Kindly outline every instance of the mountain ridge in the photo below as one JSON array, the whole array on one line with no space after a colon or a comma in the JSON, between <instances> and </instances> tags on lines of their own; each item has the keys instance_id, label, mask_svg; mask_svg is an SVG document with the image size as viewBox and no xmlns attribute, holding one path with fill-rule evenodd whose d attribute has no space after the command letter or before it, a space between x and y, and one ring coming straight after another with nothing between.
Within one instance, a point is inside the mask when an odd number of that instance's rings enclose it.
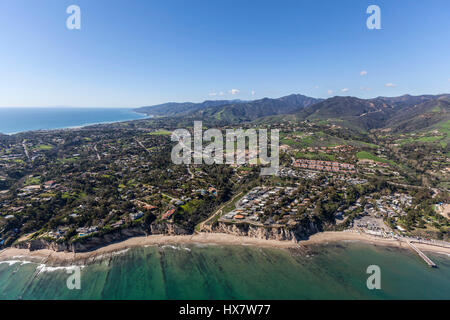
<instances>
[{"instance_id":1,"label":"mountain ridge","mask_svg":"<svg viewBox=\"0 0 450 320\"><path fill-rule=\"evenodd\" d=\"M232 103L239 103L243 100L236 99L234 100L206 100L200 103L188 102L169 102L161 104L149 106L145 106L133 109L133 111L151 116L174 116L179 115L196 110L199 110L205 108L224 105Z\"/></svg>"},{"instance_id":2,"label":"mountain ridge","mask_svg":"<svg viewBox=\"0 0 450 320\"><path fill-rule=\"evenodd\" d=\"M210 124L223 125L242 123L273 117L280 119L294 116L298 120L325 120L346 123L350 126L366 130L389 128L395 131L402 131L421 130L434 125L439 122L450 118L450 94L428 95L404 95L396 97L380 97L365 99L349 96L337 96L326 99L314 98L299 94L293 94L277 98L264 98L250 101L232 100L208 100L201 103L170 103L136 109L156 111L158 117L171 117L185 121L200 120L209 121Z\"/></svg>"}]
</instances>

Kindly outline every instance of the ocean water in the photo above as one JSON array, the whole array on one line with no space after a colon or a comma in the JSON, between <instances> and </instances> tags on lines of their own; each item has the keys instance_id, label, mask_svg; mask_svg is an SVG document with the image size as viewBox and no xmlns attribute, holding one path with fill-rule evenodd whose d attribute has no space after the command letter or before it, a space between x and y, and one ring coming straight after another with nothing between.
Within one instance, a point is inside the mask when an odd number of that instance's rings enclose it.
<instances>
[{"instance_id":1,"label":"ocean water","mask_svg":"<svg viewBox=\"0 0 450 320\"><path fill-rule=\"evenodd\" d=\"M359 243L323 245L312 247L307 254L285 250L244 246L193 245L179 246L153 246L129 249L83 267L81 273L81 290L69 290L65 284L69 275L65 269L43 268L39 264L14 261L0 263L0 299L450 299L450 257L436 253L429 256L439 265L436 269L430 268L414 253L404 249L375 246ZM369 290L366 285L367 277L366 270L369 265L378 265L381 269L381 290Z\"/></svg>"},{"instance_id":2,"label":"ocean water","mask_svg":"<svg viewBox=\"0 0 450 320\"><path fill-rule=\"evenodd\" d=\"M120 108L72 108L74 107L46 108L0 108L0 133L9 134L34 130L41 130L66 128L82 126L101 123L106 123L133 120L145 118L145 115L136 113L130 109Z\"/></svg>"}]
</instances>

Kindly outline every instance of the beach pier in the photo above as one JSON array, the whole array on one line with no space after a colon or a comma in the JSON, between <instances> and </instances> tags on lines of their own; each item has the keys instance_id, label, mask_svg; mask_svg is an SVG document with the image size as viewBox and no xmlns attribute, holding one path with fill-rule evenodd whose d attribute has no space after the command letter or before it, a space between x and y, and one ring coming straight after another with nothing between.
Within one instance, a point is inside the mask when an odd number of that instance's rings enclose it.
<instances>
[{"instance_id":1,"label":"beach pier","mask_svg":"<svg viewBox=\"0 0 450 320\"><path fill-rule=\"evenodd\" d=\"M414 245L411 242L407 241L408 245L426 262L430 267L437 268L437 265L429 258L419 249Z\"/></svg>"}]
</instances>

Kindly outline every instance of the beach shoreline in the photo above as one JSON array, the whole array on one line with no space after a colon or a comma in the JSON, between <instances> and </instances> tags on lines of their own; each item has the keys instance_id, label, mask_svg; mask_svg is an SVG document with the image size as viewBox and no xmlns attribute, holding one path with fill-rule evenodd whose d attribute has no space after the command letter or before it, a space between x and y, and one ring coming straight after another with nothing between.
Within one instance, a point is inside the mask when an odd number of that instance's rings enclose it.
<instances>
[{"instance_id":1,"label":"beach shoreline","mask_svg":"<svg viewBox=\"0 0 450 320\"><path fill-rule=\"evenodd\" d=\"M249 246L274 248L283 249L294 249L307 250L310 246L352 241L365 243L373 245L390 246L411 250L409 246L406 242L394 239L388 239L352 232L323 232L312 235L308 240L301 241L297 243L288 241L269 240L249 237L232 235L223 233L204 233L189 235L179 235L175 236L161 235L153 235L129 238L129 239L102 247L92 251L75 253L71 252L59 252L47 249L31 251L27 249L11 248L6 248L0 251L0 261L23 260L54 264L55 265L64 265L74 263L90 263L115 254L125 252L132 248L154 246L175 245L175 246L192 244L197 245L214 245ZM424 251L447 255L450 256L450 248L442 247L419 243L415 243L415 246Z\"/></svg>"}]
</instances>

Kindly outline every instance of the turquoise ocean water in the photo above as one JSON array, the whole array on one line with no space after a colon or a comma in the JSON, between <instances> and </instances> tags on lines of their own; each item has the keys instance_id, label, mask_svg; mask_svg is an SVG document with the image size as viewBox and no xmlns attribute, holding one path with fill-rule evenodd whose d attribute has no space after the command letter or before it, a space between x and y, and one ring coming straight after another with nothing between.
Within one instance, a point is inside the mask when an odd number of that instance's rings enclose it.
<instances>
[{"instance_id":1,"label":"turquoise ocean water","mask_svg":"<svg viewBox=\"0 0 450 320\"><path fill-rule=\"evenodd\" d=\"M81 290L69 290L66 285L68 274L64 269L39 268L37 263L6 262L0 263L0 299L450 299L450 258L442 254L429 254L439 267L435 269L430 268L414 253L404 249L376 246L350 242L342 244L331 244L312 247L307 254L293 251L245 246L190 245L182 246L151 246L131 249L85 266L81 272ZM381 290L369 290L366 285L367 277L366 270L368 266L376 264L381 268Z\"/></svg>"},{"instance_id":2,"label":"turquoise ocean water","mask_svg":"<svg viewBox=\"0 0 450 320\"><path fill-rule=\"evenodd\" d=\"M9 134L20 132L35 130L41 130L66 128L82 126L94 124L133 120L145 118L145 115L136 113L130 109L120 108L74 108L72 107L48 108L0 108L0 133Z\"/></svg>"}]
</instances>

